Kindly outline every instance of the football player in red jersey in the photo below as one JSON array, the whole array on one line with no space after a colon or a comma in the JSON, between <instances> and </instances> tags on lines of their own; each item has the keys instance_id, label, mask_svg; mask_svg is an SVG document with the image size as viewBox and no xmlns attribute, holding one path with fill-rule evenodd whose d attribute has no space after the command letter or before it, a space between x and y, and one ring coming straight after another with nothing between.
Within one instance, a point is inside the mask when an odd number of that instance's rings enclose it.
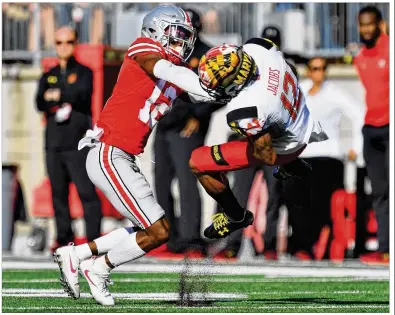
<instances>
[{"instance_id":1,"label":"football player in red jersey","mask_svg":"<svg viewBox=\"0 0 395 315\"><path fill-rule=\"evenodd\" d=\"M88 174L91 180L106 196L118 211L133 222L136 227L118 229L92 242L78 246L71 245L58 249L54 254L61 272L61 281L66 291L75 298L79 298L80 294L78 275L78 268L88 282L92 294L98 303L105 305L113 305L114 301L108 289L109 275L113 268L141 257L151 250L167 242L169 233L169 225L163 210L154 198L151 188L136 162L136 155L143 153L148 138L154 126L171 108L173 101L184 91L188 93L192 102L216 101L213 97L207 94L200 85L198 76L191 70L183 66L184 62L192 52L196 36L189 17L183 10L175 6L164 5L156 7L144 19L142 27L142 36L132 43L127 52L112 94L105 106L94 129L87 132L86 137L79 142L79 149L90 146L86 164ZM88 259L100 255L98 259Z\"/></svg>"}]
</instances>

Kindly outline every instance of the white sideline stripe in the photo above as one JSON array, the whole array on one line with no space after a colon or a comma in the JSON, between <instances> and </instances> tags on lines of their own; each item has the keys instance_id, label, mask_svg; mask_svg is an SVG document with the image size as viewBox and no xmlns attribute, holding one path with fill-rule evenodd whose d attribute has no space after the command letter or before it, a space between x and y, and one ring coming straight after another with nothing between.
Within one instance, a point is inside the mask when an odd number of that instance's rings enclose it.
<instances>
[{"instance_id":1,"label":"white sideline stripe","mask_svg":"<svg viewBox=\"0 0 395 315\"><path fill-rule=\"evenodd\" d=\"M69 297L63 290L51 289L2 289L2 296L17 297L46 297L69 298ZM115 298L131 300L159 300L178 301L180 297L179 293L112 293L112 296ZM244 299L248 298L248 294L228 293L191 293L191 300L205 300L228 299ZM81 293L81 298L91 298L91 294L87 293Z\"/></svg>"},{"instance_id":2,"label":"white sideline stripe","mask_svg":"<svg viewBox=\"0 0 395 315\"><path fill-rule=\"evenodd\" d=\"M201 278L191 279L188 281L199 282L216 282L223 283L221 282L238 283L281 283L285 282L289 283L293 283L336 282L343 282L366 281L385 281L387 280L379 277L375 278L361 278L357 277L355 278L348 278L344 279L340 278L328 278L294 279L280 278L272 279L274 278L250 279L218 278ZM122 278L113 280L117 283L149 283L153 282L160 283L178 283L180 279L176 278ZM3 280L2 283L56 283L60 280L56 278L50 279L43 278L41 279L28 279L24 280L18 279L12 280L14 279Z\"/></svg>"},{"instance_id":3,"label":"white sideline stripe","mask_svg":"<svg viewBox=\"0 0 395 315\"><path fill-rule=\"evenodd\" d=\"M275 267L265 266L235 265L191 264L188 271L192 274L216 274L239 275L256 275L275 276L282 277L286 276L295 277L362 277L380 277L389 281L389 269L355 268L328 268L306 267ZM184 265L180 264L143 264L135 263L120 266L115 270L122 272L138 272L179 273L184 270ZM25 269L32 269L36 270L45 269L51 269L55 270L59 268L55 263L47 262L19 262L8 261L2 263L2 270Z\"/></svg>"},{"instance_id":4,"label":"white sideline stripe","mask_svg":"<svg viewBox=\"0 0 395 315\"><path fill-rule=\"evenodd\" d=\"M248 305L244 306L198 306L194 308L201 309L301 309L340 309L338 308L347 309L365 308L372 309L382 309L387 308L390 306L382 305L376 305L363 304L359 305L283 305L277 305L255 306ZM65 306L29 307L7 307L3 306L2 309L13 310L76 310L93 309L102 310L107 307L96 305L84 305L79 306ZM171 306L151 306L143 305L145 306L125 305L116 305L109 307L112 309L126 309L131 310L132 308L143 309L171 309ZM185 308L190 309L194 307L182 306L177 306L177 309L181 308Z\"/></svg>"}]
</instances>

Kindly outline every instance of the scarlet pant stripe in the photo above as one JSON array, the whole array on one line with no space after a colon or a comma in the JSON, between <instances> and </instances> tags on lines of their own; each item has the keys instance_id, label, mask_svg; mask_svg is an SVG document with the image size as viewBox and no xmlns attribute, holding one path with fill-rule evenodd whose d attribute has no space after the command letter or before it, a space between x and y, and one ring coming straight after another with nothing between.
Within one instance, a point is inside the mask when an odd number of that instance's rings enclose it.
<instances>
[{"instance_id":1,"label":"scarlet pant stripe","mask_svg":"<svg viewBox=\"0 0 395 315\"><path fill-rule=\"evenodd\" d=\"M124 181L120 175L117 168L116 168L114 163L113 162L113 157L114 147L110 147L108 158L109 156L109 164L113 171L118 181L122 187L124 192L125 192L134 205L136 209L149 224L149 225L153 224L151 222L142 209L142 207L140 206L138 201L129 190L127 185L125 185Z\"/></svg>"},{"instance_id":2,"label":"scarlet pant stripe","mask_svg":"<svg viewBox=\"0 0 395 315\"><path fill-rule=\"evenodd\" d=\"M109 156L110 150L110 146L104 144L103 159L103 165L106 172L108 174L108 178L111 184L119 194L125 202L127 204L128 208L143 226L145 228L149 227L150 225L134 204L128 194L122 186L122 185L119 181L115 175L113 170L110 165Z\"/></svg>"},{"instance_id":3,"label":"scarlet pant stripe","mask_svg":"<svg viewBox=\"0 0 395 315\"><path fill-rule=\"evenodd\" d=\"M104 170L103 159L104 144L103 142L100 146L99 160L99 164L102 171L105 177L115 193L120 201L127 211L137 220L136 216L134 214L129 208L125 201L121 196L120 193L112 183L110 179L109 175L105 169Z\"/></svg>"}]
</instances>

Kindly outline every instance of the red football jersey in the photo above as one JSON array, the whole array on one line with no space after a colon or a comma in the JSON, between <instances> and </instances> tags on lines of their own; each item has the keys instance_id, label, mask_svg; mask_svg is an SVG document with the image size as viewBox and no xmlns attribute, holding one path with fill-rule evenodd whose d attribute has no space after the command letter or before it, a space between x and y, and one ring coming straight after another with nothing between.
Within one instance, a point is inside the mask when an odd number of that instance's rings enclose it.
<instances>
[{"instance_id":1,"label":"red football jersey","mask_svg":"<svg viewBox=\"0 0 395 315\"><path fill-rule=\"evenodd\" d=\"M134 57L138 55L157 54L169 61L170 57L160 43L150 38L146 38L140 37L129 48L126 54L116 83L114 87L113 92L100 115L97 126L103 129L104 133L100 140L105 143L119 148L131 154L136 155L143 152L149 136L156 123L170 110L175 99L181 94L182 90L176 86L163 80L157 79L153 79L135 62Z\"/></svg>"},{"instance_id":2,"label":"red football jersey","mask_svg":"<svg viewBox=\"0 0 395 315\"><path fill-rule=\"evenodd\" d=\"M354 64L356 67L366 92L366 104L367 108L365 118L365 124L375 126L383 126L389 124L390 119L389 114L390 79L389 70L389 36L381 33L374 48L369 49L363 47L354 60Z\"/></svg>"}]
</instances>

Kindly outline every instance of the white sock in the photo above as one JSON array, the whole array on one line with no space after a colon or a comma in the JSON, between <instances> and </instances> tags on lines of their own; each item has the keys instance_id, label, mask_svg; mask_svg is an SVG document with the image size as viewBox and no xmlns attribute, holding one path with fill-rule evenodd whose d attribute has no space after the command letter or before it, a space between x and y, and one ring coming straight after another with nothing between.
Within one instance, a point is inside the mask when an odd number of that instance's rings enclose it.
<instances>
[{"instance_id":1,"label":"white sock","mask_svg":"<svg viewBox=\"0 0 395 315\"><path fill-rule=\"evenodd\" d=\"M87 259L91 257L92 257L92 253L90 248L88 244L89 243L86 243L81 245L75 246L75 249L76 255L80 261L86 260Z\"/></svg>"},{"instance_id":2,"label":"white sock","mask_svg":"<svg viewBox=\"0 0 395 315\"><path fill-rule=\"evenodd\" d=\"M141 257L147 253L141 249L138 245L136 241L136 236L137 232L135 232L122 240L122 241L113 247L107 254L108 258L112 265L116 267L125 263L136 259Z\"/></svg>"},{"instance_id":3,"label":"white sock","mask_svg":"<svg viewBox=\"0 0 395 315\"><path fill-rule=\"evenodd\" d=\"M128 236L134 231L132 227L126 228L120 228L113 231L95 240L96 245L99 255L107 253L114 246ZM92 253L88 243L84 243L86 244L79 245L75 247L77 257L82 261L92 257Z\"/></svg>"},{"instance_id":4,"label":"white sock","mask_svg":"<svg viewBox=\"0 0 395 315\"><path fill-rule=\"evenodd\" d=\"M120 228L113 231L93 241L97 244L96 245L98 251L98 255L105 254L112 248L117 244L121 242L124 238L128 237L130 234L134 232L132 228L128 228Z\"/></svg>"},{"instance_id":5,"label":"white sock","mask_svg":"<svg viewBox=\"0 0 395 315\"><path fill-rule=\"evenodd\" d=\"M103 255L96 259L95 260L92 269L100 274L101 272L102 274L104 270L105 273L110 273L110 272L112 268L108 266L105 260L105 255Z\"/></svg>"}]
</instances>

